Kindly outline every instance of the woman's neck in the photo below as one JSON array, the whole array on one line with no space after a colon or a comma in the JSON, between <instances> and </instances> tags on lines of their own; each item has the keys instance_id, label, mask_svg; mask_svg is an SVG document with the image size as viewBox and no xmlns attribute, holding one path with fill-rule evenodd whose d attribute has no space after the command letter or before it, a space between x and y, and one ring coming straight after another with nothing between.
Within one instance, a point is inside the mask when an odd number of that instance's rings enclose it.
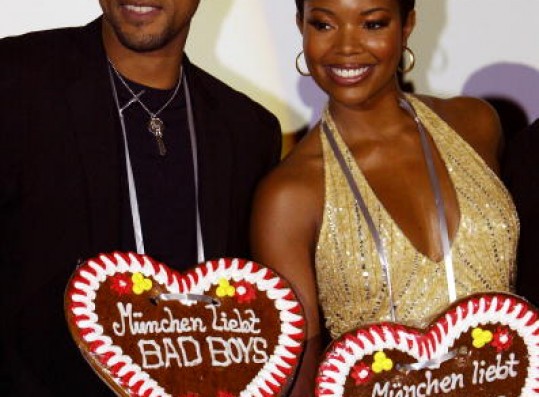
<instances>
[{"instance_id":1,"label":"woman's neck","mask_svg":"<svg viewBox=\"0 0 539 397\"><path fill-rule=\"evenodd\" d=\"M342 137L346 140L354 140L359 137L376 139L393 134L402 129L403 124L406 125L412 121L407 113L399 105L398 98L404 95L400 90L396 90L391 93L356 106L350 106L330 100L328 106L333 119Z\"/></svg>"}]
</instances>

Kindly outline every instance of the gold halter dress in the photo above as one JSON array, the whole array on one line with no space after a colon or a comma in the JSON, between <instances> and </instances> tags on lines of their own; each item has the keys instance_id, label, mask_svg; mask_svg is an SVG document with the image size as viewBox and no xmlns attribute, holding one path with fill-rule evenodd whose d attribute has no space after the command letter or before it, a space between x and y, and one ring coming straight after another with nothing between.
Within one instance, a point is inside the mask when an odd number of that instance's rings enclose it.
<instances>
[{"instance_id":1,"label":"gold halter dress","mask_svg":"<svg viewBox=\"0 0 539 397\"><path fill-rule=\"evenodd\" d=\"M515 207L505 187L475 151L450 127L419 99L406 96L426 129L430 134L444 162L455 189L460 210L460 223L451 248L457 297L464 297L476 292L497 291L513 291L516 248L519 226ZM351 329L373 322L390 321L390 298L375 242L325 135L321 131L325 176L325 199L323 219L316 249L315 262L319 299L329 331L334 338ZM419 252L406 237L376 197L340 135L330 131L341 150L383 242L390 268L393 297L398 321L409 326L424 327L449 304L448 287L444 261L436 262Z\"/></svg>"}]
</instances>

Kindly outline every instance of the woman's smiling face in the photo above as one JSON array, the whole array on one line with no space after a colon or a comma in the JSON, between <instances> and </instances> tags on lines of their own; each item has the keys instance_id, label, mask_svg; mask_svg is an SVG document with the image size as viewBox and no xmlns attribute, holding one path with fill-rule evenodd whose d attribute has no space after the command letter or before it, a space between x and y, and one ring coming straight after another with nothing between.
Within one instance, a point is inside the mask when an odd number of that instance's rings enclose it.
<instances>
[{"instance_id":1,"label":"woman's smiling face","mask_svg":"<svg viewBox=\"0 0 539 397\"><path fill-rule=\"evenodd\" d=\"M397 89L396 73L402 53L403 47L413 27L414 19L413 12L405 21L401 21L400 10L398 0L307 0L304 4L303 18L298 20L303 36L303 43L306 60L312 75L319 86L329 95L330 99L348 106L362 106L386 93Z\"/></svg>"}]
</instances>

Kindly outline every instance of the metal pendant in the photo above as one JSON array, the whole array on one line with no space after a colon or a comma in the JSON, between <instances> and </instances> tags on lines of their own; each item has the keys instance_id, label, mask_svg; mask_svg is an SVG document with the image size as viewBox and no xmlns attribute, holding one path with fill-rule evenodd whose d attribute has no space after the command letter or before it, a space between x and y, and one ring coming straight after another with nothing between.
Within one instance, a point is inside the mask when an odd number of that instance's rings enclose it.
<instances>
[{"instance_id":1,"label":"metal pendant","mask_svg":"<svg viewBox=\"0 0 539 397\"><path fill-rule=\"evenodd\" d=\"M148 131L153 134L156 139L157 144L160 156L166 155L166 149L163 138L164 123L159 117L152 116L148 124Z\"/></svg>"},{"instance_id":2,"label":"metal pendant","mask_svg":"<svg viewBox=\"0 0 539 397\"><path fill-rule=\"evenodd\" d=\"M161 137L164 130L164 124L162 120L160 118L152 116L148 124L148 130L155 136L161 135Z\"/></svg>"}]
</instances>

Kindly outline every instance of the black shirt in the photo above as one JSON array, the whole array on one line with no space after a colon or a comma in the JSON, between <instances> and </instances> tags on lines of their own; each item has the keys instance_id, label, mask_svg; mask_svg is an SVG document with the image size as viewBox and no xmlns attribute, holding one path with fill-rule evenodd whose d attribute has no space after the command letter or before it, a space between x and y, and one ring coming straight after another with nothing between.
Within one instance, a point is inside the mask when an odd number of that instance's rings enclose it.
<instances>
[{"instance_id":1,"label":"black shirt","mask_svg":"<svg viewBox=\"0 0 539 397\"><path fill-rule=\"evenodd\" d=\"M133 174L145 248L145 253L175 269L184 270L196 264L197 258L195 189L194 185L193 162L184 89L182 85L170 104L157 115L164 122L163 139L167 151L164 157L160 155L156 137L147 129L150 116L140 103L135 101L123 111L130 158ZM122 251L132 251L136 250L126 171L123 176L122 225ZM145 92L138 97L150 111L155 113L174 95L174 89L166 90L153 89L124 79L134 93ZM121 107L125 106L133 97L116 75L115 82Z\"/></svg>"}]
</instances>

